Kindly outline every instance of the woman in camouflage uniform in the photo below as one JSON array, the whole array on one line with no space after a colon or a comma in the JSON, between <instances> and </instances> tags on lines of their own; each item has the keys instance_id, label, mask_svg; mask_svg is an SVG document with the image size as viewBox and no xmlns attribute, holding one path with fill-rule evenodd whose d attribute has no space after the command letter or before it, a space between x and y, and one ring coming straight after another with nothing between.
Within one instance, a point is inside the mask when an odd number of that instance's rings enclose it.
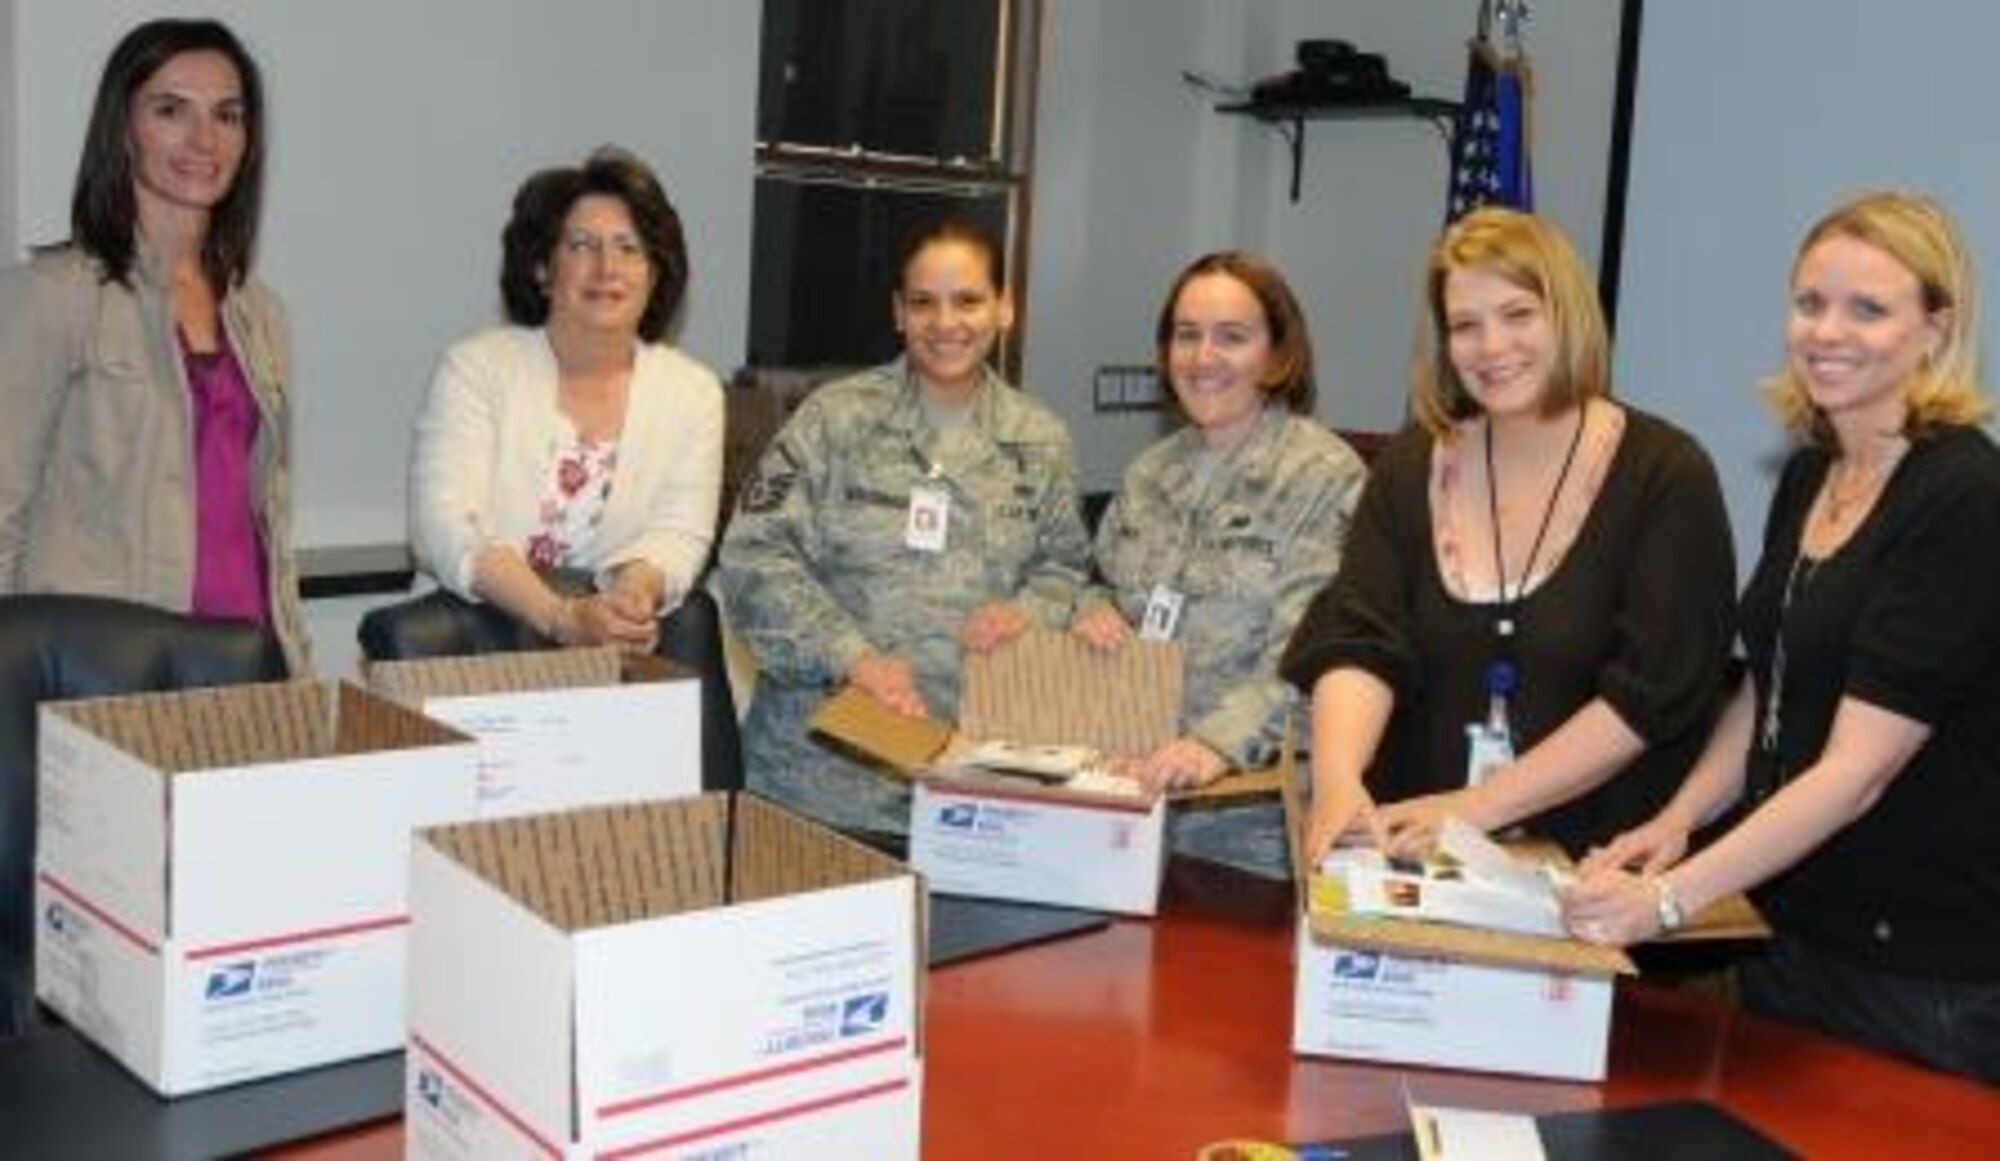
<instances>
[{"instance_id":1,"label":"woman in camouflage uniform","mask_svg":"<svg viewBox=\"0 0 2000 1161\"><path fill-rule=\"evenodd\" d=\"M962 650L990 650L1033 626L1060 627L1087 568L1088 545L1079 510L1070 440L1060 420L994 374L986 359L1011 317L997 244L976 225L952 218L923 230L905 247L892 307L906 349L902 358L814 391L774 440L747 487L725 538L716 582L731 622L755 651L759 676L744 731L748 786L839 827L886 836L907 832L908 794L905 784L841 756L807 735L806 719L834 688L849 681L905 713L950 715L956 709Z\"/></svg>"},{"instance_id":2,"label":"woman in camouflage uniform","mask_svg":"<svg viewBox=\"0 0 2000 1161\"><path fill-rule=\"evenodd\" d=\"M1108 650L1138 635L1181 641L1185 653L1183 736L1136 761L1134 772L1153 790L1204 786L1231 769L1267 765L1276 758L1298 696L1276 674L1277 659L1308 602L1338 569L1346 527L1366 474L1361 458L1345 442L1311 418L1315 389L1312 350L1304 318L1282 274L1256 257L1228 251L1202 257L1184 270L1167 294L1156 325L1157 362L1189 424L1135 459L1098 533L1097 562L1107 586L1081 607L1072 627L1082 638ZM1171 839L1175 849L1283 876L1288 868L1281 809L1270 801L1226 807L1183 808L1173 815Z\"/></svg>"}]
</instances>

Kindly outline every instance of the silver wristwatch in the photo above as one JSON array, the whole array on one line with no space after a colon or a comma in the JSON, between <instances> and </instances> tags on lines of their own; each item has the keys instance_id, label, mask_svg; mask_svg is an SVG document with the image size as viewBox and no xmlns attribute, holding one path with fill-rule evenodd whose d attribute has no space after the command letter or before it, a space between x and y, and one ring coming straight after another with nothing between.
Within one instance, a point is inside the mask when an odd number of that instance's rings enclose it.
<instances>
[{"instance_id":1,"label":"silver wristwatch","mask_svg":"<svg viewBox=\"0 0 2000 1161\"><path fill-rule=\"evenodd\" d=\"M1656 913L1661 932L1671 932L1683 927L1685 920L1685 915L1675 892L1670 884L1663 878L1653 878L1652 884L1656 905Z\"/></svg>"}]
</instances>

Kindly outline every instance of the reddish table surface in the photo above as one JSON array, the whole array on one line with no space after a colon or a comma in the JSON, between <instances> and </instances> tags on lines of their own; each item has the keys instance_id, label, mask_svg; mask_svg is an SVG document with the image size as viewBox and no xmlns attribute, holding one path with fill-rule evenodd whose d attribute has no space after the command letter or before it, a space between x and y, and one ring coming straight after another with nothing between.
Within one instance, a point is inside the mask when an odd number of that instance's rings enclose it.
<instances>
[{"instance_id":1,"label":"reddish table surface","mask_svg":"<svg viewBox=\"0 0 2000 1161\"><path fill-rule=\"evenodd\" d=\"M1406 1094L1426 1102L1542 1114L1701 1098L1722 1107L1784 1145L1809 1157L2000 1157L2000 1090L1922 1069L1772 1020L1750 1016L1709 997L1638 982L1622 983L1614 1011L1609 1080L1595 1085L1298 1058L1290 1051L1292 962L1289 892L1177 866L1161 919L1115 921L1108 929L939 969L927 975L923 1139L926 1158L986 1158L998 1156L1189 1157L1203 1144L1234 1137L1302 1143L1396 1131L1407 1126ZM282 1157L360 1160L401 1156L401 1124L390 1122L288 1147Z\"/></svg>"}]
</instances>

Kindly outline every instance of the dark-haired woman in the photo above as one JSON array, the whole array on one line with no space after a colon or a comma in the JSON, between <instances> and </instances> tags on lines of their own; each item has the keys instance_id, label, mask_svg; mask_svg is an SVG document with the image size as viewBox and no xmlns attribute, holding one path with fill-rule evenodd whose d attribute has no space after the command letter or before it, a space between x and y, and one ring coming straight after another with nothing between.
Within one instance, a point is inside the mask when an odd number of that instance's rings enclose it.
<instances>
[{"instance_id":1,"label":"dark-haired woman","mask_svg":"<svg viewBox=\"0 0 2000 1161\"><path fill-rule=\"evenodd\" d=\"M1197 258L1172 283L1156 321L1156 360L1188 425L1149 448L1132 463L1098 533L1095 558L1107 587L1084 602L1073 621L1074 632L1099 648L1114 649L1136 636L1181 642L1185 662L1181 736L1135 761L1134 772L1151 790L1203 787L1230 770L1266 766L1277 758L1299 696L1277 673L1278 659L1308 603L1338 570L1347 527L1367 472L1357 452L1311 417L1315 393L1314 357L1304 315L1282 274L1264 260L1238 251ZM1171 823L1174 849L1284 878L1290 866L1281 809L1267 802L1177 810Z\"/></svg>"},{"instance_id":2,"label":"dark-haired woman","mask_svg":"<svg viewBox=\"0 0 2000 1161\"><path fill-rule=\"evenodd\" d=\"M680 603L704 567L713 536L720 477L723 404L714 373L663 342L688 280L688 261L679 217L652 172L632 155L607 147L576 165L538 172L518 190L503 238L502 299L509 323L461 342L445 352L416 428L411 480L412 526L419 564L460 598L491 603L561 644L612 644L642 652L656 647L660 616ZM581 572L590 578L582 592L555 579Z\"/></svg>"},{"instance_id":3,"label":"dark-haired woman","mask_svg":"<svg viewBox=\"0 0 2000 1161\"><path fill-rule=\"evenodd\" d=\"M288 339L280 302L250 273L260 213L265 145L263 90L255 62L227 27L209 20L158 20L133 29L113 50L100 81L72 197L71 239L0 275L0 566L0 592L72 592L116 596L198 616L252 622L273 632L294 672L310 669L290 541L288 458Z\"/></svg>"},{"instance_id":4,"label":"dark-haired woman","mask_svg":"<svg viewBox=\"0 0 2000 1161\"><path fill-rule=\"evenodd\" d=\"M835 686L852 682L903 713L952 715L956 708L963 651L989 651L1033 626L1064 626L1088 560L1067 431L1052 413L1000 379L986 361L1011 316L997 243L976 225L949 218L914 235L903 249L891 305L905 347L902 359L816 390L777 436L746 489L721 551L718 581L731 623L753 647L760 672L744 735L749 786L834 825L884 836L907 832L908 785L851 762L807 736L807 717Z\"/></svg>"}]
</instances>

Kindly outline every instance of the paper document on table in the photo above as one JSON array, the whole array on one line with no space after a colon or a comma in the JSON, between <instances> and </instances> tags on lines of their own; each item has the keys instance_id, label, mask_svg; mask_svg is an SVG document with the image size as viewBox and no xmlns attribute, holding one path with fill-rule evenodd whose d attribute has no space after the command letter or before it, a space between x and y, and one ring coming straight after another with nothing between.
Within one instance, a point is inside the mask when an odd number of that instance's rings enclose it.
<instances>
[{"instance_id":1,"label":"paper document on table","mask_svg":"<svg viewBox=\"0 0 2000 1161\"><path fill-rule=\"evenodd\" d=\"M1546 1154L1533 1117L1519 1114L1410 1104L1409 1111L1421 1161L1546 1161Z\"/></svg>"},{"instance_id":2,"label":"paper document on table","mask_svg":"<svg viewBox=\"0 0 2000 1161\"><path fill-rule=\"evenodd\" d=\"M1422 862L1392 860L1373 848L1336 848L1321 861L1320 872L1331 886L1317 893L1330 909L1356 915L1436 922L1490 930L1562 937L1565 933L1554 886L1537 864L1513 857L1469 826L1448 817L1437 852Z\"/></svg>"}]
</instances>

